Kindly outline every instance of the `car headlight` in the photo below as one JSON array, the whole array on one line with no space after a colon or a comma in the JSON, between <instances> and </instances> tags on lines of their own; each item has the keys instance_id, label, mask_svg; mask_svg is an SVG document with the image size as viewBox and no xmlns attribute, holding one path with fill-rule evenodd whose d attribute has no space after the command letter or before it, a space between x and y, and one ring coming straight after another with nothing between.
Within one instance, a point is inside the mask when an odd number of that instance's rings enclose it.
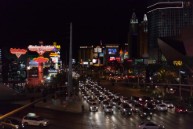
<instances>
[{"instance_id":1,"label":"car headlight","mask_svg":"<svg viewBox=\"0 0 193 129\"><path fill-rule=\"evenodd\" d=\"M45 120L44 125L47 125L49 123L46 121Z\"/></svg>"},{"instance_id":2,"label":"car headlight","mask_svg":"<svg viewBox=\"0 0 193 129\"><path fill-rule=\"evenodd\" d=\"M14 126L16 127L14 128L19 129L19 126L17 125Z\"/></svg>"},{"instance_id":3,"label":"car headlight","mask_svg":"<svg viewBox=\"0 0 193 129\"><path fill-rule=\"evenodd\" d=\"M22 128L24 128L25 127L23 123L22 124Z\"/></svg>"}]
</instances>

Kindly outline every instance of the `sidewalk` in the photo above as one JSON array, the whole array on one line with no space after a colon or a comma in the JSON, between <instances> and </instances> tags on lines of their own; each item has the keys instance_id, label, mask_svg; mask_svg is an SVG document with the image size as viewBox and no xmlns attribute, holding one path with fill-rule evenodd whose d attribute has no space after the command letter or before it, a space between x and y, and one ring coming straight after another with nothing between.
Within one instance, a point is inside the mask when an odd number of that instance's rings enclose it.
<instances>
[{"instance_id":1,"label":"sidewalk","mask_svg":"<svg viewBox=\"0 0 193 129\"><path fill-rule=\"evenodd\" d=\"M63 100L63 101L60 99L50 99L45 102L42 101L36 104L35 106L37 107L44 108L52 110L62 111L65 112L78 113L82 113L81 105L82 105L81 99L78 97L76 98L71 98L71 100Z\"/></svg>"},{"instance_id":2,"label":"sidewalk","mask_svg":"<svg viewBox=\"0 0 193 129\"><path fill-rule=\"evenodd\" d=\"M46 102L42 101L39 102L34 105L35 107L44 108L52 110L62 111L63 112L78 113L82 113L82 101L79 95L75 97L68 99L70 100L65 100L61 98L54 99L50 97L46 99ZM129 88L118 83L115 84L115 86L112 86L110 81L101 81L101 85L107 88L108 89L116 91L123 94L125 96L129 95L142 96L144 95L140 89L130 88ZM12 103L23 105L31 103L31 99L29 98L33 97L33 95L22 96L22 95L20 96L16 96L21 99L20 100L15 98L17 100ZM29 99L22 99L22 97L26 97ZM38 94L36 95L34 95L34 97L37 96L38 99ZM39 98L41 97L40 95Z\"/></svg>"},{"instance_id":3,"label":"sidewalk","mask_svg":"<svg viewBox=\"0 0 193 129\"><path fill-rule=\"evenodd\" d=\"M65 112L78 113L82 113L82 107L81 109L82 102L80 98L78 97L76 98L72 98L68 101L66 100L61 101L61 98L56 99L48 98L47 97L46 101L43 101L43 100L39 102L34 105L35 107L44 108L52 110L62 111ZM28 100L17 101L13 102L14 104L25 105L31 103L31 100L30 99Z\"/></svg>"}]
</instances>

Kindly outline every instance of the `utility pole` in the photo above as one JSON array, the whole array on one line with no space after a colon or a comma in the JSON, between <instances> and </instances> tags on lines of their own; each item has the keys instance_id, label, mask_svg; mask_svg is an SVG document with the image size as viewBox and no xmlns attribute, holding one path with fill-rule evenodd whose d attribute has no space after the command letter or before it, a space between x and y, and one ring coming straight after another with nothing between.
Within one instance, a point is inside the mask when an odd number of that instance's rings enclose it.
<instances>
[{"instance_id":1,"label":"utility pole","mask_svg":"<svg viewBox=\"0 0 193 129\"><path fill-rule=\"evenodd\" d=\"M70 98L72 90L72 23L70 23L70 38L69 53L69 59L68 74L68 97Z\"/></svg>"}]
</instances>

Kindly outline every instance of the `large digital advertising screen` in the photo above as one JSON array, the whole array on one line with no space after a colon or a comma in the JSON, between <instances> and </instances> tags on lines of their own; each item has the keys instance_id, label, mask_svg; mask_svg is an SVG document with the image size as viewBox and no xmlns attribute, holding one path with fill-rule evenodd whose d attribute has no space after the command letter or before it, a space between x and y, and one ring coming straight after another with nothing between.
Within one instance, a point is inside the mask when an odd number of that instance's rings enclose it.
<instances>
[{"instance_id":1,"label":"large digital advertising screen","mask_svg":"<svg viewBox=\"0 0 193 129\"><path fill-rule=\"evenodd\" d=\"M116 54L117 53L117 49L115 48L108 48L108 54L111 55Z\"/></svg>"}]
</instances>

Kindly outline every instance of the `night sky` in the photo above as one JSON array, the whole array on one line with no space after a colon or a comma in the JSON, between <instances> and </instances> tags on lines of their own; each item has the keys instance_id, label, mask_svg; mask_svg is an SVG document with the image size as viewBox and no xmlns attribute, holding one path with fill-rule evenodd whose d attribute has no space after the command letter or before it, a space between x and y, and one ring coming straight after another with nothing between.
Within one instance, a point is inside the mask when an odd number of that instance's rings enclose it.
<instances>
[{"instance_id":1,"label":"night sky","mask_svg":"<svg viewBox=\"0 0 193 129\"><path fill-rule=\"evenodd\" d=\"M82 0L1 0L0 7L0 42L1 46L14 47L19 47L23 48L31 44L35 45L38 44L38 41L44 41L44 44L50 44L54 41L58 42L63 47L61 48L66 49L69 43L69 23L72 22L73 26L73 47L77 48L81 45L86 45L99 44L101 39L104 44L109 43L119 43L119 44L127 42L127 36L129 28L129 21L131 17L133 11L135 11L140 22L145 12L146 5L145 0Z\"/></svg>"}]
</instances>

